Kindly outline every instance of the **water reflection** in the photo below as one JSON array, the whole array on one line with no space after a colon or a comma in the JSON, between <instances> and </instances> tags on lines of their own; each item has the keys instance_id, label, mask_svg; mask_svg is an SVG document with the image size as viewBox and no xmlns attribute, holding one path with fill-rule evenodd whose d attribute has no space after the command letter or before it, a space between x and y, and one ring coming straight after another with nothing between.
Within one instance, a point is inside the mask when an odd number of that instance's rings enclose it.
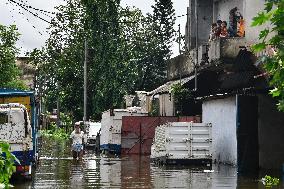
<instances>
[{"instance_id":1,"label":"water reflection","mask_svg":"<svg viewBox=\"0 0 284 189\"><path fill-rule=\"evenodd\" d=\"M40 152L40 161L36 170L32 181L26 182L18 182L14 183L16 189L37 188L74 188L78 189L85 188L171 188L215 189L222 188L258 189L264 188L261 182L259 182L258 176L237 176L237 170L235 167L222 165L213 165L214 172L204 172L204 169L189 167L173 167L157 166L151 163L148 156L108 157L101 156L97 157L92 151L86 153L82 161L72 160L69 145L68 143L49 141L47 140L42 143L42 148ZM266 175L261 173L260 176Z\"/></svg>"}]
</instances>

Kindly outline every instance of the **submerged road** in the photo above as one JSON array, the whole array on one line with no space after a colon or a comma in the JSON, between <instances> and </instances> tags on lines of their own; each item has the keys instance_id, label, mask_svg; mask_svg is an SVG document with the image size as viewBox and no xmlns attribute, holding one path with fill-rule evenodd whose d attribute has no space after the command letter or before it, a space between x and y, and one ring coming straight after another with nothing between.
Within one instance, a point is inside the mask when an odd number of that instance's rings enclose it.
<instances>
[{"instance_id":1,"label":"submerged road","mask_svg":"<svg viewBox=\"0 0 284 189\"><path fill-rule=\"evenodd\" d=\"M91 151L87 151L82 161L73 160L71 156L69 144L65 142L60 142L47 139L42 139L40 147L40 161L33 175L33 181L15 181L14 185L16 189L37 188L41 189L58 188L72 188L76 189L87 188L155 188L184 188L203 189L228 188L255 189L264 188L263 184L258 180L265 175L260 174L256 176L248 177L237 175L237 171L235 167L222 165L213 165L214 172L207 172L200 168L194 168L179 166L172 167L158 166L151 163L148 156L109 157L101 156L97 156ZM280 183L281 184L278 188L284 188L284 184Z\"/></svg>"}]
</instances>

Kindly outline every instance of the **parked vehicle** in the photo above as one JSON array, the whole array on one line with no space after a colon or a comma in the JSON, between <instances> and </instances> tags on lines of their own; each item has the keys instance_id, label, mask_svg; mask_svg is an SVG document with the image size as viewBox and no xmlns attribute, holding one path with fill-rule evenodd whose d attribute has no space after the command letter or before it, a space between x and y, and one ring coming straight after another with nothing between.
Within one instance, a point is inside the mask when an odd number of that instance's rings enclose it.
<instances>
[{"instance_id":1,"label":"parked vehicle","mask_svg":"<svg viewBox=\"0 0 284 189\"><path fill-rule=\"evenodd\" d=\"M140 110L142 109L138 107L130 107L132 108L124 109L118 109L110 110L103 112L102 116L101 125L100 146L101 151L110 153L119 154L121 153L121 138L122 118L124 116L146 116L149 114Z\"/></svg>"},{"instance_id":2,"label":"parked vehicle","mask_svg":"<svg viewBox=\"0 0 284 189\"><path fill-rule=\"evenodd\" d=\"M201 165L212 166L212 133L211 135L212 126L211 124L187 122L170 122L163 125L156 127L155 131L155 135L153 143L151 147L151 159L155 162L159 164L182 164Z\"/></svg>"},{"instance_id":3,"label":"parked vehicle","mask_svg":"<svg viewBox=\"0 0 284 189\"><path fill-rule=\"evenodd\" d=\"M37 127L35 102L34 97L34 93L30 91L11 90L5 89L0 89L0 140L8 142L10 145L11 152L19 159L20 165L16 163L16 173L22 175L27 176L31 176L32 168L36 161L38 157L37 152L37 137L36 133Z\"/></svg>"},{"instance_id":4,"label":"parked vehicle","mask_svg":"<svg viewBox=\"0 0 284 189\"><path fill-rule=\"evenodd\" d=\"M86 142L86 147L90 149L97 150L99 149L96 149L96 138L99 133L99 132L101 128L101 123L97 122L88 122L86 126L86 133L87 137Z\"/></svg>"}]
</instances>

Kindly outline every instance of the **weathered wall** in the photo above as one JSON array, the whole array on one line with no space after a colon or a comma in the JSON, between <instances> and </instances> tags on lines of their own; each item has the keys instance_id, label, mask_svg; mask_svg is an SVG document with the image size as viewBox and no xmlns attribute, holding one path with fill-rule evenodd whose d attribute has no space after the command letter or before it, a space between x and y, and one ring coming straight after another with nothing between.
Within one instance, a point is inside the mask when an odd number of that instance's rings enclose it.
<instances>
[{"instance_id":1,"label":"weathered wall","mask_svg":"<svg viewBox=\"0 0 284 189\"><path fill-rule=\"evenodd\" d=\"M202 106L202 122L207 123L212 123L212 148L213 161L230 164L237 165L237 147L236 124L236 102L235 97L229 97L231 98L221 99L215 100L205 101Z\"/></svg>"},{"instance_id":2,"label":"weathered wall","mask_svg":"<svg viewBox=\"0 0 284 189\"><path fill-rule=\"evenodd\" d=\"M264 25L260 27L251 27L252 19L256 16L258 12L262 11L264 8L265 0L205 0L199 0L198 15L199 18L198 25L199 44L208 42L208 38L212 22L216 22L219 19L225 21L229 24L229 11L235 7L237 7L239 12L242 14L245 20L245 35L246 40L250 43L255 43L258 39L258 35L261 30L269 26L269 24ZM189 50L195 47L195 40L196 34L195 23L195 10L194 12L195 3L194 5L195 0L189 0L188 14L186 34L187 39L186 40Z\"/></svg>"},{"instance_id":3,"label":"weathered wall","mask_svg":"<svg viewBox=\"0 0 284 189\"><path fill-rule=\"evenodd\" d=\"M218 20L226 21L229 25L229 11L234 8L236 7L238 8L240 13L243 15L244 11L243 4L244 4L244 0L219 0L214 2L214 12L213 19L215 23Z\"/></svg>"},{"instance_id":4,"label":"weathered wall","mask_svg":"<svg viewBox=\"0 0 284 189\"><path fill-rule=\"evenodd\" d=\"M271 97L267 95L259 95L258 97L259 109L258 107L259 117L258 123L259 127L259 162L261 168L269 169L273 168L274 169L281 169L282 164L284 164L284 113L277 111L275 103Z\"/></svg>"},{"instance_id":5,"label":"weathered wall","mask_svg":"<svg viewBox=\"0 0 284 189\"><path fill-rule=\"evenodd\" d=\"M159 102L160 108L160 116L174 116L174 101L172 96L169 96L171 95L167 93L165 94L160 94L159 97L160 104Z\"/></svg>"},{"instance_id":6,"label":"weathered wall","mask_svg":"<svg viewBox=\"0 0 284 189\"><path fill-rule=\"evenodd\" d=\"M238 7L239 11L243 16L245 20L245 37L248 43L254 43L259 40L258 39L258 35L261 30L269 26L269 24L259 27L251 27L252 19L256 16L258 12L262 11L264 8L265 0L215 0L213 4L213 19L215 23L218 19L227 21L228 24L229 22L229 12L232 8L237 7Z\"/></svg>"},{"instance_id":7,"label":"weathered wall","mask_svg":"<svg viewBox=\"0 0 284 189\"><path fill-rule=\"evenodd\" d=\"M266 24L262 26L255 27L251 27L251 25L253 18L254 17L258 14L257 13L264 9L265 0L244 0L244 16L246 23L245 32L246 38L249 43L254 43L259 40L258 39L259 32L269 26L269 24Z\"/></svg>"},{"instance_id":8,"label":"weathered wall","mask_svg":"<svg viewBox=\"0 0 284 189\"><path fill-rule=\"evenodd\" d=\"M208 54L209 62L215 61L216 62L231 63L234 61L238 54L240 50L240 46L245 46L246 44L246 39L242 37L237 37L233 38L220 38L215 40L211 42L209 47Z\"/></svg>"},{"instance_id":9,"label":"weathered wall","mask_svg":"<svg viewBox=\"0 0 284 189\"><path fill-rule=\"evenodd\" d=\"M182 78L187 76L190 75L191 71L192 73L194 69L194 54L193 50L192 53L188 56L187 56L183 54L171 59L168 63L167 66L167 79L170 80L179 79L180 77Z\"/></svg>"},{"instance_id":10,"label":"weathered wall","mask_svg":"<svg viewBox=\"0 0 284 189\"><path fill-rule=\"evenodd\" d=\"M212 5L213 1L211 0L198 0L198 46L200 45L208 42L208 40L210 32L210 27L212 23L213 17L212 18L213 12L213 7ZM187 41L187 46L188 50L195 48L196 44L195 40L196 38L196 28L195 7L195 0L190 0L189 3L188 13L187 24L188 27L187 30L188 33L185 35L189 38L185 40Z\"/></svg>"}]
</instances>

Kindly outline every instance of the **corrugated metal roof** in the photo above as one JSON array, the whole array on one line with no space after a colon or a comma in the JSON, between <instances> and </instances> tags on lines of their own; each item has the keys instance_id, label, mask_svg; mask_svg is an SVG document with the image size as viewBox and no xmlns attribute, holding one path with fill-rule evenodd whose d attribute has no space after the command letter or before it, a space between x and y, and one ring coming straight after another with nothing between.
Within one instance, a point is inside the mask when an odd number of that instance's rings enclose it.
<instances>
[{"instance_id":1,"label":"corrugated metal roof","mask_svg":"<svg viewBox=\"0 0 284 189\"><path fill-rule=\"evenodd\" d=\"M185 78L172 81L170 81L164 84L150 92L147 93L148 97L149 96L157 94L166 93L170 91L173 86L179 83L181 83L181 85L183 85L188 82L194 78L195 78L195 75L188 77Z\"/></svg>"}]
</instances>

